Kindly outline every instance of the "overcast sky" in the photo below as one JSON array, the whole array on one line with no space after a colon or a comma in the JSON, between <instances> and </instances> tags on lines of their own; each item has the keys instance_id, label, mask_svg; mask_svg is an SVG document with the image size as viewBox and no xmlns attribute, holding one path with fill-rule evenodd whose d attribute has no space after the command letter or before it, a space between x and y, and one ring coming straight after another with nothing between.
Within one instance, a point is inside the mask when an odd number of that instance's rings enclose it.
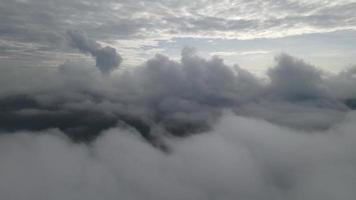
<instances>
[{"instance_id":1,"label":"overcast sky","mask_svg":"<svg viewBox=\"0 0 356 200\"><path fill-rule=\"evenodd\" d=\"M282 52L288 53L329 71L337 71L356 63L356 4L355 0L197 0L108 0L104 1L88 0L0 0L0 66L33 67L55 67L69 60L75 60L91 62L92 58L88 55L84 55L67 43L66 32L75 30L83 32L91 39L101 44L115 48L123 58L123 66L137 65L159 52L174 58L179 58L181 49L186 46L196 47L204 58L217 54L230 64L235 63L254 72L260 72L272 65L274 56Z\"/></svg>"}]
</instances>

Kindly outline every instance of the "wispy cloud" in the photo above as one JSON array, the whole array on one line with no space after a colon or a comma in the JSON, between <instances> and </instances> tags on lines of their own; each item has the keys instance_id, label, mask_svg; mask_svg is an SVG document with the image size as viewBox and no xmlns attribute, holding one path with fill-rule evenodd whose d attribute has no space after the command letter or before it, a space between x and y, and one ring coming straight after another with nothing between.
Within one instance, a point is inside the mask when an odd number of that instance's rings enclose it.
<instances>
[{"instance_id":1,"label":"wispy cloud","mask_svg":"<svg viewBox=\"0 0 356 200\"><path fill-rule=\"evenodd\" d=\"M255 50L253 51L243 51L239 52L231 51L224 51L212 52L211 51L210 56L215 56L213 55L224 57L242 56L247 55L252 55L265 54L269 54L273 52L266 50Z\"/></svg>"}]
</instances>

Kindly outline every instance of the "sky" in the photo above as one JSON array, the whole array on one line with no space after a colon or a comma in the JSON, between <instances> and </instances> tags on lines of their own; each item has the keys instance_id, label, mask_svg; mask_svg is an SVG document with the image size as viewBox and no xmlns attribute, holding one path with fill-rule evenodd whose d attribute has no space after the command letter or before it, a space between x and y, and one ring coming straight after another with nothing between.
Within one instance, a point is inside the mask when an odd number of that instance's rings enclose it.
<instances>
[{"instance_id":1,"label":"sky","mask_svg":"<svg viewBox=\"0 0 356 200\"><path fill-rule=\"evenodd\" d=\"M210 1L196 0L136 0L103 1L85 0L0 0L0 199L9 200L168 200L356 200L356 85L356 2L349 1L309 0L292 1L272 0Z\"/></svg>"},{"instance_id":2,"label":"sky","mask_svg":"<svg viewBox=\"0 0 356 200\"><path fill-rule=\"evenodd\" d=\"M224 0L220 1L208 0L139 0L135 1L123 0L116 1L112 0L99 1L87 0L74 1L64 0L2 0L0 6L0 50L1 66L38 67L54 67L68 60L91 61L90 56L82 54L68 45L67 38L67 31L83 31L90 39L114 48L125 58L123 65L128 66L141 64L147 59L158 53L164 54L170 57L179 59L181 50L187 46L197 48L205 59L216 54L230 64L237 64L256 73L262 73L269 67L273 65L275 56L281 53L287 53L303 59L327 71L337 72L356 63L354 55L356 50L356 16L355 12L356 4L355 0L250 0Z\"/></svg>"}]
</instances>

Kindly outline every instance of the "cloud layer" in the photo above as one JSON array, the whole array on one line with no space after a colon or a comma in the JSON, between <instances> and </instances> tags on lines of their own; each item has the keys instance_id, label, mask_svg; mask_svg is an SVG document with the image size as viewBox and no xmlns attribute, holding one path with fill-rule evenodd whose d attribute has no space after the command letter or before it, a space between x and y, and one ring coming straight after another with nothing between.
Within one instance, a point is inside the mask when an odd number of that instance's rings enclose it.
<instances>
[{"instance_id":1,"label":"cloud layer","mask_svg":"<svg viewBox=\"0 0 356 200\"><path fill-rule=\"evenodd\" d=\"M158 135L169 135L182 136L209 130L218 119L222 111L228 109L233 110L239 115L261 118L275 123L293 128L309 130L327 129L341 120L349 110L354 108L355 95L354 88L355 78L352 74L354 69L330 76L324 76L322 72L313 66L291 56L283 54L276 58L276 66L268 70L269 81L262 81L249 72L236 66L227 66L219 57L213 57L208 60L199 57L194 49L186 48L182 50L181 62L174 61L163 55L157 55L143 65L132 69L120 71L104 76L99 72L107 72L97 64L98 70L92 66L84 66L78 63L67 63L52 71L46 72L42 70L35 71L30 70L32 74L25 70L21 72L23 77L18 77L18 73L14 73L21 68L4 70L4 81L11 84L3 85L0 103L2 109L0 129L6 131L29 130L42 130L50 128L58 128L72 138L76 140L89 140L96 137L102 130L119 125L132 127L141 133L144 138L152 140ZM90 52L101 48L97 44L79 35L77 48L83 51ZM31 75L37 78L32 80Z\"/></svg>"},{"instance_id":2,"label":"cloud layer","mask_svg":"<svg viewBox=\"0 0 356 200\"><path fill-rule=\"evenodd\" d=\"M284 54L276 56L276 65L268 70L267 79L263 80L236 65L228 66L219 56L203 60L193 48L184 48L179 61L175 61L166 56L158 54L141 65L128 69L103 71L103 66L69 62L53 69L13 68L1 68L0 79L0 157L0 199L153 199L244 199L248 200L271 199L313 200L317 199L351 199L355 197L356 138L354 133L356 118L355 68L333 75L329 75L300 59ZM97 52L103 49L99 44L81 35L71 35L76 48L85 53L89 53L98 59Z\"/></svg>"},{"instance_id":3,"label":"cloud layer","mask_svg":"<svg viewBox=\"0 0 356 200\"><path fill-rule=\"evenodd\" d=\"M323 33L340 30L356 30L355 2L351 0L328 1L320 0L307 1L303 0L251 0L214 1L208 0L187 1L177 0L172 1L156 0L121 1L107 0L99 3L93 0L86 0L74 2L66 0L57 1L31 0L24 1L16 0L3 0L0 5L0 56L4 58L11 63L20 63L24 65L48 65L50 60L53 66L61 61L59 56L68 57L72 56L65 45L66 30L83 30L90 33L89 37L96 41L122 44L117 46L120 50L133 51L138 58L132 58L136 63L147 57L140 55L148 52L142 51L142 47L149 47L153 50L165 48L156 44L160 41L170 41L175 38L243 39L270 38L275 38L313 33ZM48 59L46 64L43 60L44 56Z\"/></svg>"},{"instance_id":4,"label":"cloud layer","mask_svg":"<svg viewBox=\"0 0 356 200\"><path fill-rule=\"evenodd\" d=\"M223 118L212 131L182 139L165 139L173 150L167 154L149 145L134 132L116 128L106 131L90 146L74 144L69 141L57 130L48 130L44 132L17 132L16 134L0 136L0 159L2 163L0 170L0 198L5 199L26 199L30 200L45 199L141 199L244 199L248 200L271 199L312 200L339 199L344 200L353 199L356 194L354 189L356 176L355 166L356 154L355 146L356 138L354 132L356 120L355 112L350 112L344 121L334 128L327 131L309 133L287 129L264 121L227 114Z\"/></svg>"},{"instance_id":5,"label":"cloud layer","mask_svg":"<svg viewBox=\"0 0 356 200\"><path fill-rule=\"evenodd\" d=\"M0 8L0 200L27 200L68 199L72 200L111 199L159 199L284 200L346 200L355 199L356 175L356 67L351 67L333 75L303 60L283 53L275 57L275 62L262 79L251 72L254 65L248 70L216 56L208 57L203 55L217 55L236 58L244 68L253 62L267 65L266 57L284 50L305 58L313 58L329 65L342 66L354 61L356 21L354 0L198 0L194 1L180 0L95 1L91 0L1 0ZM175 52L186 44L200 47L205 52L201 55L193 48L184 48L179 59ZM126 58L123 67L121 55Z\"/></svg>"}]
</instances>

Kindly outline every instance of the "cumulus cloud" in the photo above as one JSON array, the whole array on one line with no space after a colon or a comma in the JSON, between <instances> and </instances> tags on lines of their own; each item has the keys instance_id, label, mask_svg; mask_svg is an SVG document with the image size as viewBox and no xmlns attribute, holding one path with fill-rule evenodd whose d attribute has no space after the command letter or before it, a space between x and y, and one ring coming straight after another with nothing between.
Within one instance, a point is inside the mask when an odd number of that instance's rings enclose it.
<instances>
[{"instance_id":1,"label":"cumulus cloud","mask_svg":"<svg viewBox=\"0 0 356 200\"><path fill-rule=\"evenodd\" d=\"M120 65L122 61L122 57L118 54L114 48L108 46L106 47L101 47L101 45L94 41L86 37L86 35L78 31L69 31L68 34L70 38L70 43L73 47L78 49L82 52L91 54L96 60L96 65L100 70L100 71L104 73L108 73L115 69Z\"/></svg>"},{"instance_id":2,"label":"cumulus cloud","mask_svg":"<svg viewBox=\"0 0 356 200\"><path fill-rule=\"evenodd\" d=\"M348 111L353 108L354 99L352 95L346 98L332 92L335 87L346 88L341 90L350 91L345 85L353 85L354 77L341 74L335 76L324 78L321 71L303 61L284 54L277 57L276 66L268 71L270 82L264 82L249 72L237 66L228 66L218 56L207 60L199 57L195 50L190 48L185 48L182 52L181 62L175 61L163 55L157 55L141 66L102 77L99 69L93 67L69 62L50 72L37 71L33 74L23 71L25 79L10 77L15 73L9 73L3 78L5 82L16 80L16 84L3 85L0 104L3 111L0 115L0 129L6 131L29 130L41 130L51 128L58 128L76 141L89 141L97 137L100 132L116 125L133 127L146 139L154 144L161 135L185 136L209 130L220 117L222 111L228 109L233 110L236 114L259 118L282 125L298 129L309 130L326 129L342 120ZM75 35L79 50L89 52L99 48L98 44L79 35ZM38 79L28 79L34 75ZM45 80L49 84L42 84Z\"/></svg>"},{"instance_id":3,"label":"cumulus cloud","mask_svg":"<svg viewBox=\"0 0 356 200\"><path fill-rule=\"evenodd\" d=\"M338 98L345 99L355 99L356 97L355 85L356 85L355 79L356 75L356 66L354 66L339 73L338 75L330 77L330 81L328 82L328 86L330 89L330 93Z\"/></svg>"},{"instance_id":4,"label":"cumulus cloud","mask_svg":"<svg viewBox=\"0 0 356 200\"><path fill-rule=\"evenodd\" d=\"M159 54L148 60L143 65L102 76L102 68L81 63L67 62L54 70L47 71L18 68L6 68L0 75L0 161L0 198L5 199L209 199L346 199L354 198L355 160L355 119L353 86L356 80L352 70L335 75L324 76L323 72L301 60L285 54L277 56L276 65L267 72L268 81L262 80L237 65L229 66L219 57L201 58L195 49L184 48L179 62ZM91 53L103 48L99 44L79 34L73 36L79 51Z\"/></svg>"},{"instance_id":5,"label":"cumulus cloud","mask_svg":"<svg viewBox=\"0 0 356 200\"><path fill-rule=\"evenodd\" d=\"M288 55L283 54L277 57L277 66L269 70L268 73L271 83L270 87L273 91L274 95L278 95L282 98L286 98L292 101L297 100L295 101L314 98L320 98L323 94L322 76L321 72L314 67L305 63L301 60L299 60Z\"/></svg>"}]
</instances>

